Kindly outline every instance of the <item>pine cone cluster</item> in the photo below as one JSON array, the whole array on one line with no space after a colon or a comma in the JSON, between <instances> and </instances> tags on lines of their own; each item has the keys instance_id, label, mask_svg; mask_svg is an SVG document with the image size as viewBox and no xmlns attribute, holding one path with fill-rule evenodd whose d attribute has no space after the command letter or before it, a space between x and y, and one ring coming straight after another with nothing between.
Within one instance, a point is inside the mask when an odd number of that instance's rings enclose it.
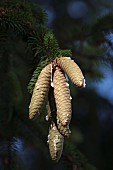
<instances>
[{"instance_id":1,"label":"pine cone cluster","mask_svg":"<svg viewBox=\"0 0 113 170\"><path fill-rule=\"evenodd\" d=\"M29 109L29 118L32 119L38 117L44 105L45 101L48 101L47 108L48 115L46 116L47 120L49 123L49 130L48 139L49 149L52 160L58 161L60 158L62 153L63 147L64 137L69 137L69 136L71 132L69 128L70 121L72 116L71 101L70 91L68 82L65 76L69 77L72 82L78 87L85 87L85 80L81 70L77 64L72 60L68 57L59 57L61 58L56 58L52 63L43 68L39 76L35 85L30 104Z\"/></svg>"}]
</instances>

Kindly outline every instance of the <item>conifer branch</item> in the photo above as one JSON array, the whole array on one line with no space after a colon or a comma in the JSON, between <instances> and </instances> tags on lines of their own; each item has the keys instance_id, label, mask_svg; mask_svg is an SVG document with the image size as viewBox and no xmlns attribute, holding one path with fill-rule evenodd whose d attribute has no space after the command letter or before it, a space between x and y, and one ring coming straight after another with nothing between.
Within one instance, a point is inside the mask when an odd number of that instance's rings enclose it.
<instances>
[{"instance_id":1,"label":"conifer branch","mask_svg":"<svg viewBox=\"0 0 113 170\"><path fill-rule=\"evenodd\" d=\"M109 13L105 15L97 19L97 20L93 25L91 29L91 37L93 38L91 38L94 43L95 44L99 45L103 43L104 41L105 43L105 39L104 34L111 30L113 30L113 21L112 23L113 19L113 13Z\"/></svg>"}]
</instances>

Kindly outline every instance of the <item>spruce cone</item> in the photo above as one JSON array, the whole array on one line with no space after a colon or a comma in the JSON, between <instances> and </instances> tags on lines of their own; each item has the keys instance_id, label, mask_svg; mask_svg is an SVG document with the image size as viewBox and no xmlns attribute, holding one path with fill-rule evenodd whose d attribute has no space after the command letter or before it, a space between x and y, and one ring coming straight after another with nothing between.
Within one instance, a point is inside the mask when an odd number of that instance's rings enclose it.
<instances>
[{"instance_id":1,"label":"spruce cone","mask_svg":"<svg viewBox=\"0 0 113 170\"><path fill-rule=\"evenodd\" d=\"M48 98L49 99L48 112L48 118L54 121L58 130L64 137L68 137L70 133L71 133L69 129L69 125L63 126L60 121L57 115L57 119L56 117L56 113L57 111L56 107L55 100L53 92L53 89L54 88L50 87Z\"/></svg>"},{"instance_id":2,"label":"spruce cone","mask_svg":"<svg viewBox=\"0 0 113 170\"><path fill-rule=\"evenodd\" d=\"M71 132L69 128L69 125L67 125L63 126L60 121L58 117L57 118L57 127L60 133L65 137L69 137L69 136Z\"/></svg>"},{"instance_id":3,"label":"spruce cone","mask_svg":"<svg viewBox=\"0 0 113 170\"><path fill-rule=\"evenodd\" d=\"M56 128L55 123L54 123L52 124L51 125L49 130L48 141L49 145L49 149L52 160L58 161L60 159L62 152L63 148L64 138L59 132L57 129L57 126Z\"/></svg>"},{"instance_id":4,"label":"spruce cone","mask_svg":"<svg viewBox=\"0 0 113 170\"><path fill-rule=\"evenodd\" d=\"M85 85L85 80L81 70L77 64L72 60L70 58L64 57L59 57L61 58L57 58L57 63L60 68L64 71L75 85L79 87L84 87Z\"/></svg>"},{"instance_id":5,"label":"spruce cone","mask_svg":"<svg viewBox=\"0 0 113 170\"><path fill-rule=\"evenodd\" d=\"M71 119L71 104L70 95L70 91L65 78L63 74L59 68L58 67L55 71L53 79L54 89L55 103L56 101L57 114L60 121L63 126L64 124L64 126L69 124Z\"/></svg>"},{"instance_id":6,"label":"spruce cone","mask_svg":"<svg viewBox=\"0 0 113 170\"><path fill-rule=\"evenodd\" d=\"M39 115L42 108L44 104L44 102L48 94L49 89L50 85L51 77L51 67L49 63L47 66L43 68L38 78L34 88L30 104L29 109L29 118L32 119Z\"/></svg>"}]
</instances>

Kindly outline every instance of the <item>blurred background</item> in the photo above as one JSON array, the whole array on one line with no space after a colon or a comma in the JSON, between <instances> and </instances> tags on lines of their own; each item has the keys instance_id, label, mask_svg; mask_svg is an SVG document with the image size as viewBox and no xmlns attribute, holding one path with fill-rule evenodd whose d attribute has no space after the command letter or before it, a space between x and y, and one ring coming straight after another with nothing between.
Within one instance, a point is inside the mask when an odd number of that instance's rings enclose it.
<instances>
[{"instance_id":1,"label":"blurred background","mask_svg":"<svg viewBox=\"0 0 113 170\"><path fill-rule=\"evenodd\" d=\"M39 4L44 11L48 14L48 21L44 22L48 28L52 29L61 49L72 49L72 57L77 63L83 71L86 81L86 87L82 89L77 89L70 81L70 85L72 100L72 111L73 109L72 119L70 127L71 131L70 142L85 156L89 163L95 166L99 170L113 170L113 75L113 13L112 15L113 7L113 1L98 0L33 0L32 2ZM27 50L26 43L18 35L15 40L14 33L10 34L7 31L7 39L4 46L3 33L0 33L0 78L0 155L0 170L44 170L42 169L56 170L67 169L63 167L61 162L57 163L52 162L48 152L46 135L48 134L45 118L46 114L40 118L40 120L32 122L28 120L28 109L31 96L28 92L27 87L32 74L33 66L33 59L32 52ZM76 170L76 166L66 168L68 169ZM16 4L20 1L16 0ZM89 170L93 170L90 167ZM3 6L2 2L0 5Z\"/></svg>"}]
</instances>

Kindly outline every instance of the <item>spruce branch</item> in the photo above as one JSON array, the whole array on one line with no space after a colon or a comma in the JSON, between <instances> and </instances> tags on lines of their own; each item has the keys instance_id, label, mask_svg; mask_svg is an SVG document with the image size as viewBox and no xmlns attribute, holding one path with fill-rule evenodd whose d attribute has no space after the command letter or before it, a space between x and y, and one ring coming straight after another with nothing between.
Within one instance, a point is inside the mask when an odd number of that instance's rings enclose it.
<instances>
[{"instance_id":1,"label":"spruce branch","mask_svg":"<svg viewBox=\"0 0 113 170\"><path fill-rule=\"evenodd\" d=\"M76 169L79 170L97 170L95 167L90 164L89 164L87 159L77 148L74 143L71 143L71 146L69 141L66 141L64 147L64 151L63 160L66 164L66 160L67 162L71 161L71 164L74 166L76 166Z\"/></svg>"},{"instance_id":2,"label":"spruce branch","mask_svg":"<svg viewBox=\"0 0 113 170\"><path fill-rule=\"evenodd\" d=\"M58 43L53 33L51 32L53 31L49 31L45 34L44 39L44 45L45 49L44 47L45 53L46 53L48 58L50 58L50 60L56 57L57 53L59 48Z\"/></svg>"},{"instance_id":3,"label":"spruce branch","mask_svg":"<svg viewBox=\"0 0 113 170\"><path fill-rule=\"evenodd\" d=\"M105 42L104 34L109 31L112 30L113 30L113 21L112 23L113 19L113 13L109 13L97 19L96 21L93 25L91 29L91 34L92 40L94 43L99 45L103 43L104 42Z\"/></svg>"},{"instance_id":4,"label":"spruce branch","mask_svg":"<svg viewBox=\"0 0 113 170\"><path fill-rule=\"evenodd\" d=\"M43 58L46 54L44 52L44 37L46 33L48 30L47 28L42 25L38 25L37 30L35 30L32 32L30 33L32 34L28 34L28 38L27 42L28 44L28 48L30 48L32 50L33 54L33 55L36 59L39 55L40 57L43 56Z\"/></svg>"},{"instance_id":5,"label":"spruce branch","mask_svg":"<svg viewBox=\"0 0 113 170\"><path fill-rule=\"evenodd\" d=\"M66 50L59 49L58 53L58 57L65 56L72 56L72 54L71 50L66 49Z\"/></svg>"}]
</instances>

